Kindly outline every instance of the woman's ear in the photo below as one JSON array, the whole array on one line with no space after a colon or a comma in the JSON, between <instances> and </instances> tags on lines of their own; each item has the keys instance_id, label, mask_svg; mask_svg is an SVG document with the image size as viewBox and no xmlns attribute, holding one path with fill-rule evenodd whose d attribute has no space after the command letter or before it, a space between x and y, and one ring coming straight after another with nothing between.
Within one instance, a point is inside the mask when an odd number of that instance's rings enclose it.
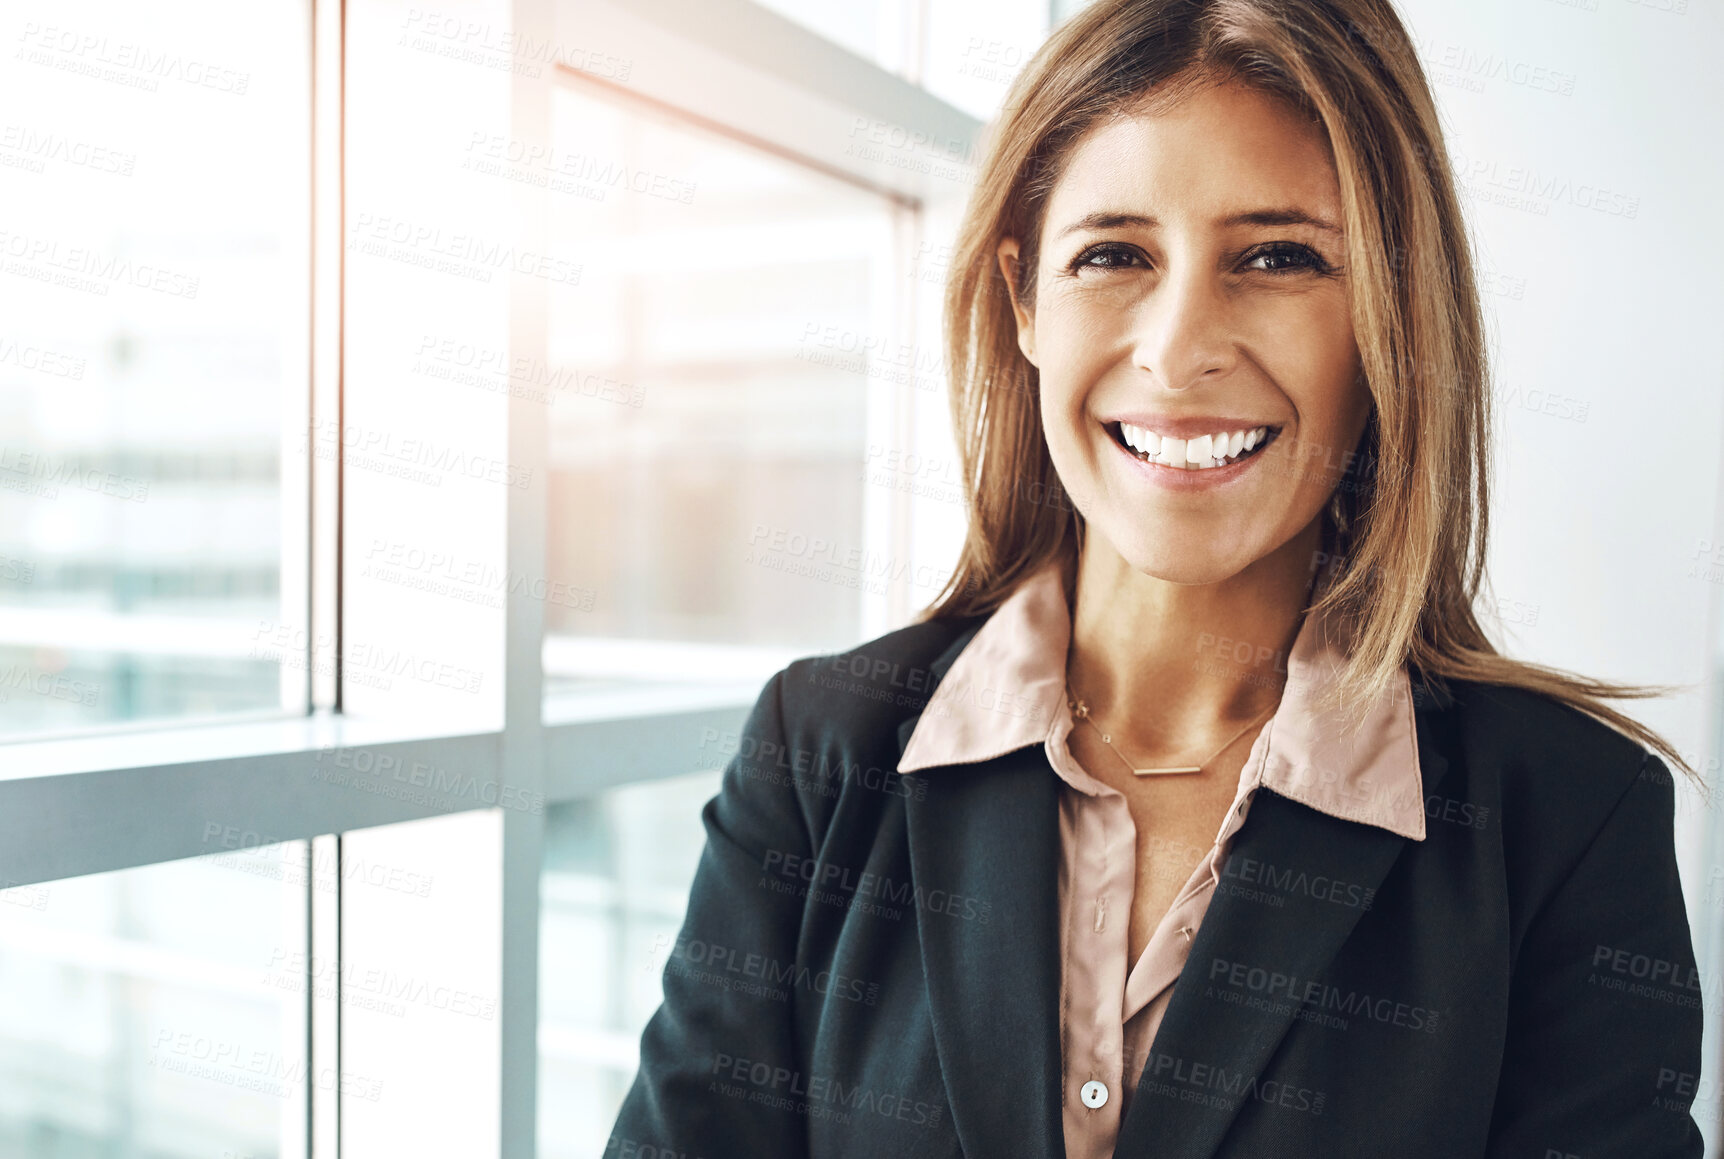
<instances>
[{"instance_id":1,"label":"woman's ear","mask_svg":"<svg viewBox=\"0 0 1724 1159\"><path fill-rule=\"evenodd\" d=\"M1019 245L1017 239L1008 237L1000 240L995 251L1000 270L1006 282L1016 322L1018 347L1032 365L1037 365L1034 349L1034 322L1033 317L1018 297L1018 277Z\"/></svg>"}]
</instances>

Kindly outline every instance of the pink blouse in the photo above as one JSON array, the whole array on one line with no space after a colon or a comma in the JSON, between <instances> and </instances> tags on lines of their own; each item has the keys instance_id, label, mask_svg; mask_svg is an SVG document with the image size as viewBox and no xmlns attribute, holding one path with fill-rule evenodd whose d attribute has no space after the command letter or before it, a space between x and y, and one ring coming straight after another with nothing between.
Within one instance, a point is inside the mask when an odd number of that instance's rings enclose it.
<instances>
[{"instance_id":1,"label":"pink blouse","mask_svg":"<svg viewBox=\"0 0 1724 1159\"><path fill-rule=\"evenodd\" d=\"M1240 776L1238 791L1219 832L1133 965L1127 961L1127 936L1136 875L1137 832L1124 795L1085 773L1066 747L1074 723L1065 700L1065 671L1071 624L1059 568L1052 563L1024 582L984 624L941 682L914 730L898 767L900 774L985 761L1031 744L1041 744L1061 782L1060 833L1062 1112L1067 1159L1101 1159L1112 1155L1119 1128L1192 943L1215 889L1250 889L1241 870L1226 868L1227 852L1259 785L1338 818L1381 827L1413 840L1425 839L1425 812L1407 671L1367 711L1359 731L1343 736L1338 714L1320 712L1312 700L1342 659L1316 615L1306 615L1286 663L1287 677L1280 705L1256 737ZM1233 641L1218 639L1198 662L1232 666Z\"/></svg>"}]
</instances>

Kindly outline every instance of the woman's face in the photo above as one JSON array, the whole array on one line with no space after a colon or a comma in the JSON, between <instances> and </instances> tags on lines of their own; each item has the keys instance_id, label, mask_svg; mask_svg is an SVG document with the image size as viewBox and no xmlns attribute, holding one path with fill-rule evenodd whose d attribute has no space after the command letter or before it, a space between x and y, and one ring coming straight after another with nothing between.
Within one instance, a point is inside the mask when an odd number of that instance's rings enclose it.
<instances>
[{"instance_id":1,"label":"woman's face","mask_svg":"<svg viewBox=\"0 0 1724 1159\"><path fill-rule=\"evenodd\" d=\"M1088 528L1137 571L1184 584L1210 583L1230 578L1286 544L1318 518L1358 445L1370 408L1350 318L1338 179L1322 131L1253 89L1207 86L1164 112L1101 124L1080 140L1046 206L1032 310L1016 302L1019 346L1039 371L1044 432L1053 463ZM1008 238L998 249L1009 282L1018 243Z\"/></svg>"}]
</instances>

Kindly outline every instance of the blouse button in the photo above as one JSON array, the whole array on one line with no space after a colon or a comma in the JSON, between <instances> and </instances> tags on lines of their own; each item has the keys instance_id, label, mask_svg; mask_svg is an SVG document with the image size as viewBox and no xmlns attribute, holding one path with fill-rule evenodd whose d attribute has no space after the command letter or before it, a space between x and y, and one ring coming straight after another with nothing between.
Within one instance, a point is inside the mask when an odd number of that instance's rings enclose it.
<instances>
[{"instance_id":1,"label":"blouse button","mask_svg":"<svg viewBox=\"0 0 1724 1159\"><path fill-rule=\"evenodd\" d=\"M1105 1105L1109 1096L1109 1091L1105 1084L1099 1081L1092 1080L1085 1083L1081 1091L1082 1100L1086 1106L1092 1109L1098 1109Z\"/></svg>"}]
</instances>

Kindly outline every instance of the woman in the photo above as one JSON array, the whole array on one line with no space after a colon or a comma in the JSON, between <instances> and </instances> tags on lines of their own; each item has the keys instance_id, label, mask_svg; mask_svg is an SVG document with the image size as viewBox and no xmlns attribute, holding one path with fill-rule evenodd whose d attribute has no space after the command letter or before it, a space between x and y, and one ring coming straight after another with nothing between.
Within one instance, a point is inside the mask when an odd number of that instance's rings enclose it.
<instances>
[{"instance_id":1,"label":"woman","mask_svg":"<svg viewBox=\"0 0 1724 1159\"><path fill-rule=\"evenodd\" d=\"M797 661L768 682L705 818L709 842L608 1154L727 1157L1044 1156L1678 1157L1703 1152L1690 1110L1700 1065L1701 996L1674 856L1670 762L1690 771L1666 742L1598 700L1649 691L1589 681L1496 655L1474 616L1486 531L1487 393L1479 308L1460 214L1429 90L1396 15L1384 0L1099 0L1055 33L1009 94L961 234L946 306L955 410L973 517L953 583L920 622L841 655Z\"/></svg>"}]
</instances>

